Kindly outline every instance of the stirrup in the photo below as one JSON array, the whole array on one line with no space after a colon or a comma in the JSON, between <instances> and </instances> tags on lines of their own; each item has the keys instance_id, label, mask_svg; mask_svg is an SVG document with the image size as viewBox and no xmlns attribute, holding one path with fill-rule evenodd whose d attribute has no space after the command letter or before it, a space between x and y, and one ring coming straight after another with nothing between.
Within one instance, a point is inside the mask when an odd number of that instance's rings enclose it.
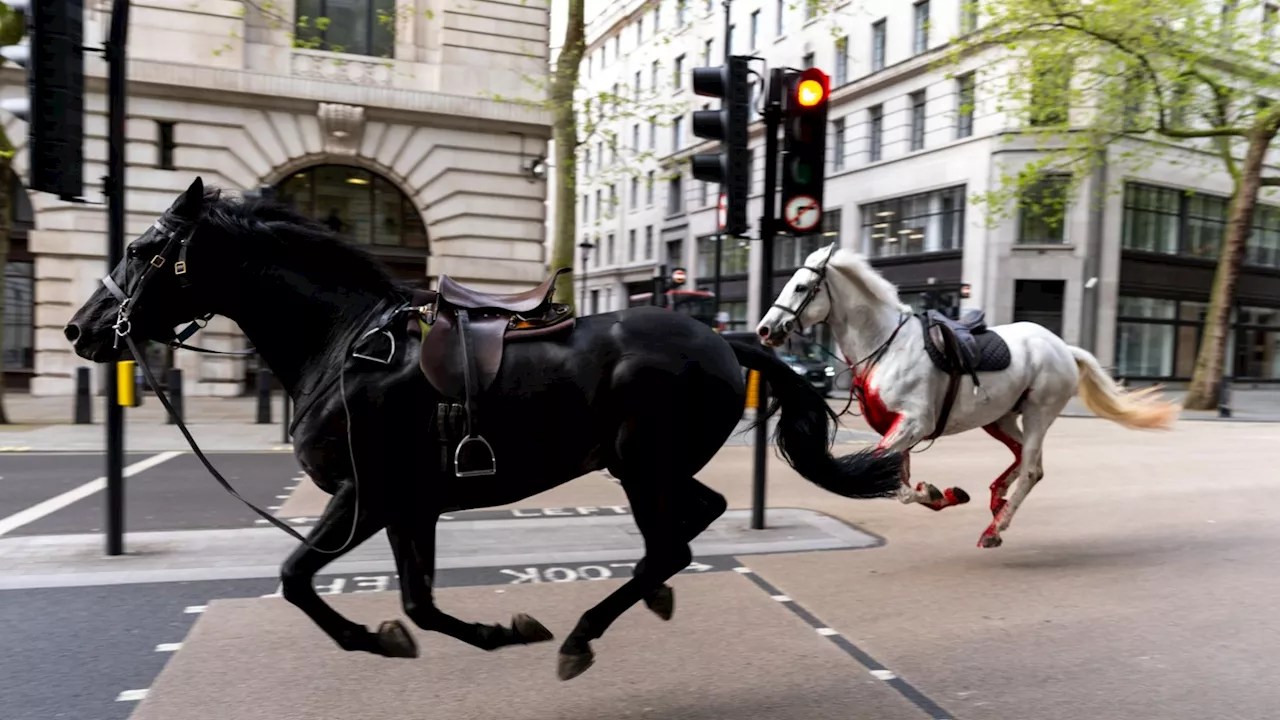
<instances>
[{"instance_id":1,"label":"stirrup","mask_svg":"<svg viewBox=\"0 0 1280 720\"><path fill-rule=\"evenodd\" d=\"M461 477L489 476L496 474L496 457L490 445L484 437L479 435L468 435L457 446L454 457L455 477ZM488 454L490 466L486 469L481 469L464 471L460 469L460 459L464 448L468 445L476 443L482 444Z\"/></svg>"}]
</instances>

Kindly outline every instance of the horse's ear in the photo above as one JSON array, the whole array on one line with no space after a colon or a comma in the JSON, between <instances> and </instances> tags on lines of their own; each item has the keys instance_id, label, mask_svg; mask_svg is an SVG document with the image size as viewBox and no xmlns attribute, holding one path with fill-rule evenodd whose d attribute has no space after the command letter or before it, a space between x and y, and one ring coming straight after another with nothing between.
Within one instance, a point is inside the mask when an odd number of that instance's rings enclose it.
<instances>
[{"instance_id":1,"label":"horse's ear","mask_svg":"<svg viewBox=\"0 0 1280 720\"><path fill-rule=\"evenodd\" d=\"M197 176L189 188L175 200L169 211L174 216L190 220L197 220L204 202L204 189L202 178Z\"/></svg>"}]
</instances>

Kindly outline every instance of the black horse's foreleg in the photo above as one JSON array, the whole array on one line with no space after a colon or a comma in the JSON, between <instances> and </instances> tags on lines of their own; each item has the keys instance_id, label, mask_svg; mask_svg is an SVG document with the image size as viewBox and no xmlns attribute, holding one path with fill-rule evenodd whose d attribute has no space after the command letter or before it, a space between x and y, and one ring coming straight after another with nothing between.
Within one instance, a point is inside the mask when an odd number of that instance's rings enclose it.
<instances>
[{"instance_id":1,"label":"black horse's foreleg","mask_svg":"<svg viewBox=\"0 0 1280 720\"><path fill-rule=\"evenodd\" d=\"M364 626L348 620L325 603L316 592L313 585L314 575L341 554L320 552L302 544L294 551L283 565L281 572L282 597L304 612L344 650L369 652L392 657L415 657L417 652L409 633L396 621L384 622L377 633L372 633ZM359 545L383 527L384 521L362 503L357 518L356 507L356 491L351 483L344 483L331 499L319 521L308 536L308 541L314 546L330 551L342 548L350 536L351 541L344 552Z\"/></svg>"},{"instance_id":2,"label":"black horse's foreleg","mask_svg":"<svg viewBox=\"0 0 1280 720\"><path fill-rule=\"evenodd\" d=\"M435 534L436 518L425 519L419 517L394 522L386 529L397 563L403 607L407 616L423 630L439 632L484 650L492 650L511 645L535 643L553 639L552 633L530 615L518 614L513 617L511 626L493 625L465 622L440 610L434 603L432 587L435 563Z\"/></svg>"}]
</instances>

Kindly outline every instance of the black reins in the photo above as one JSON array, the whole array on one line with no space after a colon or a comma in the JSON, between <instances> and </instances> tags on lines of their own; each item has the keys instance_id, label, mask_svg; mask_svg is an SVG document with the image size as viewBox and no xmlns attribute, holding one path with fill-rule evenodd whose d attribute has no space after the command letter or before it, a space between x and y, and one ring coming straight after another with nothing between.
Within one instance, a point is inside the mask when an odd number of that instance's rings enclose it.
<instances>
[{"instance_id":1,"label":"black reins","mask_svg":"<svg viewBox=\"0 0 1280 720\"><path fill-rule=\"evenodd\" d=\"M339 358L337 380L346 418L346 432L356 496L351 533L338 550L325 550L317 547L293 528L241 496L235 489L216 469L198 446L185 424L167 398L133 339L130 317L150 278L167 263L167 257L174 246L178 247L178 259L174 264L174 271L184 289L192 286L187 271L186 254L198 222L185 222L173 229L162 218L155 221L155 231L166 238L164 246L148 263L142 275L132 285L128 280L128 262L125 266L125 285L131 288L132 294L126 293L109 273L102 278L103 285L121 303L113 329L115 333L114 347L118 348L122 337L140 367L149 385L206 469L227 492L267 521L316 552L335 555L347 552L355 538L359 520L359 482L354 453L350 413L345 392L345 368L341 366L362 334L354 333L345 351ZM181 342L205 326L211 314L199 317L165 344L169 346L213 354L246 355L257 353L253 348L243 351L217 351L188 346ZM379 305L374 312L386 309ZM393 311L393 317L404 306Z\"/></svg>"}]
</instances>

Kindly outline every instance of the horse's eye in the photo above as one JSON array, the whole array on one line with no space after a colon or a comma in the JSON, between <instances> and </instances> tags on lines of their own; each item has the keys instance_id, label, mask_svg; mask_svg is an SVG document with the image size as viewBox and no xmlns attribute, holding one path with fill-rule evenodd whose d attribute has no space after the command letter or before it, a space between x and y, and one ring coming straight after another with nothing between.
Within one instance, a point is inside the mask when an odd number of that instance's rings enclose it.
<instances>
[{"instance_id":1,"label":"horse's eye","mask_svg":"<svg viewBox=\"0 0 1280 720\"><path fill-rule=\"evenodd\" d=\"M801 293L806 293L809 289L807 285L798 285L796 288L796 292Z\"/></svg>"}]
</instances>

